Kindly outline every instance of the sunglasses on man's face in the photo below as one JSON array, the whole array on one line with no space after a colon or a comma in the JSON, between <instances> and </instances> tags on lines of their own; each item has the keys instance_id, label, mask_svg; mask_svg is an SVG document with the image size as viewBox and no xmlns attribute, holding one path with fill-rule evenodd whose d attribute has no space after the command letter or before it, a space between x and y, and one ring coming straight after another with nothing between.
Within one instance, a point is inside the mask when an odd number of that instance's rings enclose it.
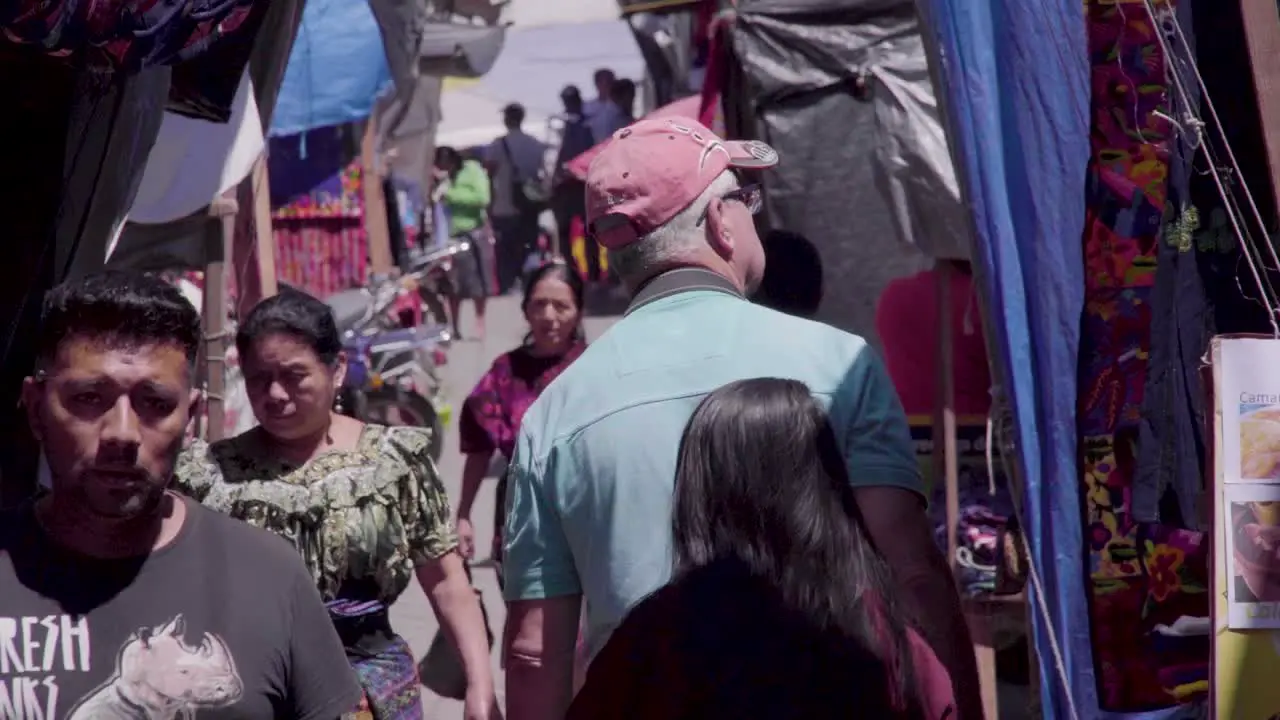
<instances>
[{"instance_id":1,"label":"sunglasses on man's face","mask_svg":"<svg viewBox=\"0 0 1280 720\"><path fill-rule=\"evenodd\" d=\"M763 205L761 186L755 182L735 189L720 196L720 200L742 203L752 215L759 213ZM704 209L698 221L699 226L705 221L708 209Z\"/></svg>"}]
</instances>

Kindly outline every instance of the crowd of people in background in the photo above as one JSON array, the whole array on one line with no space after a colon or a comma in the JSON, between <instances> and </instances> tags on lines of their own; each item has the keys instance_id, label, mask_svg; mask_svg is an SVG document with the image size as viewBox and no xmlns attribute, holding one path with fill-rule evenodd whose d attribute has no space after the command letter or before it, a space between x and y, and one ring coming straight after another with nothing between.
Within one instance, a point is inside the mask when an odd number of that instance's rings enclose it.
<instances>
[{"instance_id":1,"label":"crowd of people in background","mask_svg":"<svg viewBox=\"0 0 1280 720\"><path fill-rule=\"evenodd\" d=\"M484 337L485 297L521 291L522 277L550 256L569 257L575 220L585 218L584 183L565 169L568 163L611 137L616 131L634 122L637 88L635 81L618 77L609 69L598 69L593 76L596 97L586 100L577 86L568 84L561 92L562 113L558 116L559 140L555 148L526 130L526 109L518 103L510 103L501 111L505 133L483 147L463 149L443 146L436 151L431 199L435 209L431 216L438 242L467 240L474 250L456 266L456 291L450 308L455 335L464 338L459 320L462 300L474 300L476 324L469 336ZM609 281L600 263L600 249L588 232L583 238L586 281L590 285ZM552 232L542 225L543 212L550 211L555 227Z\"/></svg>"}]
</instances>

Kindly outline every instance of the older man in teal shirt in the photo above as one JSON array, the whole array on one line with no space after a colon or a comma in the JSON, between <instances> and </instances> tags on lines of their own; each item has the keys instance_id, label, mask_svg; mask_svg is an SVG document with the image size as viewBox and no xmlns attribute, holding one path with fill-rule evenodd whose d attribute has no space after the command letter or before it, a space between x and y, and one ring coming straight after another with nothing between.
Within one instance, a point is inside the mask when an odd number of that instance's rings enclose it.
<instances>
[{"instance_id":1,"label":"older man in teal shirt","mask_svg":"<svg viewBox=\"0 0 1280 720\"><path fill-rule=\"evenodd\" d=\"M505 595L509 605L507 699L510 720L562 718L570 699L573 651L582 599L586 600L588 653L595 654L632 606L667 582L671 573L671 501L679 441L690 414L705 395L728 382L753 377L781 377L802 380L827 408L842 448L869 536L895 571L901 594L954 679L963 717L982 717L975 662L955 587L925 514L922 483L903 408L880 361L863 339L823 324L782 314L747 302L743 296L760 283L765 256L751 218L762 204L758 187L741 185L736 172L774 166L778 155L764 143L724 141L691 119L667 118L642 121L617 132L588 170L587 221L634 297L627 314L548 387L524 416L510 472L504 558Z\"/></svg>"}]
</instances>

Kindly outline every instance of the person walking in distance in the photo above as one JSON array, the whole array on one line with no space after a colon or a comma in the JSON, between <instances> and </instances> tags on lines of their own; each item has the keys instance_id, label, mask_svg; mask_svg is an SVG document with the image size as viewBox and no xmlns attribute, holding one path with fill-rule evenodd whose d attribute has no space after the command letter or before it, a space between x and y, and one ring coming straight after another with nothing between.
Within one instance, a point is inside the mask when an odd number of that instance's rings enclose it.
<instances>
[{"instance_id":1,"label":"person walking in distance","mask_svg":"<svg viewBox=\"0 0 1280 720\"><path fill-rule=\"evenodd\" d=\"M198 313L177 289L158 277L116 271L97 274L53 288L44 301L35 374L23 381L23 401L34 437L42 444L51 475L49 486L35 500L0 512L0 644L6 647L0 668L0 716L54 720L187 717L258 720L336 720L360 699L360 690L333 625L298 553L285 540L210 510L167 489L187 430L200 407L195 364L203 333Z\"/></svg>"},{"instance_id":2,"label":"person walking in distance","mask_svg":"<svg viewBox=\"0 0 1280 720\"><path fill-rule=\"evenodd\" d=\"M588 227L609 253L609 263L633 297L625 316L589 347L525 413L509 473L508 514L504 532L504 593L508 602L507 703L513 720L563 718L572 692L573 652L583 598L587 599L587 652L594 656L633 605L669 581L672 570L670 538L653 532L671 523L671 497L681 433L701 398L724 384L757 376L803 381L829 415L869 542L883 557L897 583L895 593L954 679L960 718L982 717L975 659L956 588L925 511L923 484L903 409L879 358L865 340L827 325L779 313L745 301L764 273L764 253L752 216L761 209L761 194L746 173L775 166L778 154L765 143L725 141L691 118L644 119L617 132L588 169L586 202Z\"/></svg>"},{"instance_id":3,"label":"person walking in distance","mask_svg":"<svg viewBox=\"0 0 1280 720\"><path fill-rule=\"evenodd\" d=\"M475 310L475 339L484 339L487 298L496 292L492 282L493 248L486 227L486 213L491 201L491 182L482 165L474 160L465 159L455 148L440 145L435 152L432 201L440 203L447 219L447 235L451 242L468 242L470 249L455 256L449 277L450 285L448 296L449 311L455 337L463 338L461 326L461 307L463 299L472 299Z\"/></svg>"},{"instance_id":4,"label":"person walking in distance","mask_svg":"<svg viewBox=\"0 0 1280 720\"><path fill-rule=\"evenodd\" d=\"M615 81L610 90L610 99L618 111L615 120L616 126L611 129L611 133L635 121L635 108L637 88L635 82L627 78L622 78Z\"/></svg>"},{"instance_id":5,"label":"person walking in distance","mask_svg":"<svg viewBox=\"0 0 1280 720\"><path fill-rule=\"evenodd\" d=\"M471 513L481 483L487 474L494 455L500 454L504 462L509 462L516 435L525 410L536 398L586 347L582 321L584 285L577 271L561 260L541 266L528 276L520 307L530 329L521 345L498 357L470 393L462 406L458 424L459 448L465 459L457 508L457 528L462 555L469 560L475 558L476 542ZM490 546L501 584L500 537L506 481L504 475L496 492L494 532Z\"/></svg>"},{"instance_id":6,"label":"person walking in distance","mask_svg":"<svg viewBox=\"0 0 1280 720\"><path fill-rule=\"evenodd\" d=\"M612 128L608 116L614 107L611 97L612 89L617 77L614 72L607 68L599 68L593 74L593 84L596 91L596 97L586 102L583 109L584 116L593 134L596 143L602 142L612 134Z\"/></svg>"},{"instance_id":7,"label":"person walking in distance","mask_svg":"<svg viewBox=\"0 0 1280 720\"><path fill-rule=\"evenodd\" d=\"M485 154L486 163L493 178L493 195L490 213L497 238L496 257L499 294L505 294L511 291L520 277L526 257L535 248L540 230L538 216L542 208L524 193L524 183L539 178L548 146L523 131L522 127L526 114L523 106L513 103L504 108L503 119L507 132L488 147Z\"/></svg>"},{"instance_id":8,"label":"person walking in distance","mask_svg":"<svg viewBox=\"0 0 1280 720\"><path fill-rule=\"evenodd\" d=\"M567 258L571 256L572 240L571 229L574 218L585 218L585 184L566 170L566 164L593 147L596 142L583 114L583 102L578 88L571 85L565 87L561 94L561 99L564 106L562 140L557 155L553 180L552 207L556 222L559 240L559 254ZM600 281L600 249L588 233L584 239L584 248L587 282Z\"/></svg>"}]
</instances>

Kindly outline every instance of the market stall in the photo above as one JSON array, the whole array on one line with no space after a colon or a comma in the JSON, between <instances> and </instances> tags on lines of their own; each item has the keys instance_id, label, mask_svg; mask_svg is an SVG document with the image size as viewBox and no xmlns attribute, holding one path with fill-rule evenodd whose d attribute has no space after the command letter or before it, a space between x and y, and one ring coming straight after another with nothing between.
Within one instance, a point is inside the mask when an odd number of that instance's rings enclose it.
<instances>
[{"instance_id":1,"label":"market stall","mask_svg":"<svg viewBox=\"0 0 1280 720\"><path fill-rule=\"evenodd\" d=\"M1274 204L1259 200L1265 222L1235 222L1236 209L1250 207L1241 190L1269 185L1239 8L1193 0L1071 3L1051 1L956 3L923 0L917 2L929 39L974 236L975 259L998 373L1014 414L1011 444L1025 491L1024 509L1034 572L1032 615L1040 664L1044 718L1202 717L1211 688L1208 556L1213 542L1205 503L1205 390L1198 367L1212 334L1270 328L1248 257L1250 247L1274 225ZM1238 149L1228 163L1227 141Z\"/></svg>"},{"instance_id":2,"label":"market stall","mask_svg":"<svg viewBox=\"0 0 1280 720\"><path fill-rule=\"evenodd\" d=\"M34 349L30 344L44 290L65 277L82 253L100 258L121 223L137 189L140 176L167 107L214 119L228 111L239 80L274 4L249 0L213 3L190 1L190 12L171 13L174 4L27 2L7 3L0 10L0 24L7 31L0 41L0 92L12 101L0 123L13 146L6 158L7 176L21 179L0 202L11 235L25 240L14 244L3 271L7 281L0 283L0 326L4 326L0 397L10 431L0 446L0 502L24 498L36 474L37 458L16 401L21 379L30 371ZM134 34L137 27L154 28L145 35Z\"/></svg>"}]
</instances>

